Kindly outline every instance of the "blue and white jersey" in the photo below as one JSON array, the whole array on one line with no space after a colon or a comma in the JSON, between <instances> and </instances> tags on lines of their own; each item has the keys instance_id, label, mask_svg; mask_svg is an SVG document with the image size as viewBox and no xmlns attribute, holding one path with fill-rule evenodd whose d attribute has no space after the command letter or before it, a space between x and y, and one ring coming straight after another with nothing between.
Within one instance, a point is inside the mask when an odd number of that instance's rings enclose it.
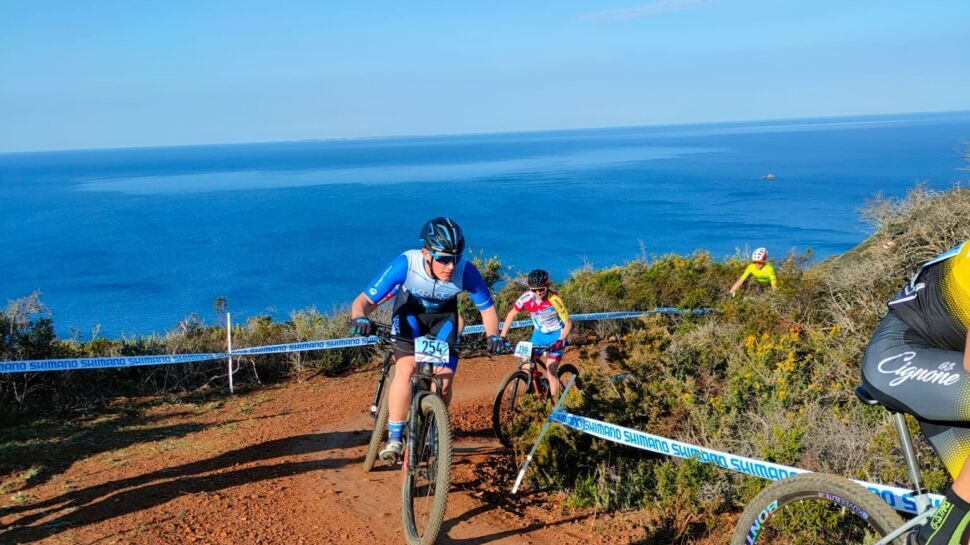
<instances>
[{"instance_id":1,"label":"blue and white jersey","mask_svg":"<svg viewBox=\"0 0 970 545\"><path fill-rule=\"evenodd\" d=\"M420 250L409 250L395 258L375 280L371 282L363 292L372 303L382 302L389 294L399 289L421 303L428 310L433 311L438 310L455 299L462 290L468 292L472 300L479 310L486 310L494 305L489 290L480 273L472 263L463 258L457 263L449 281L436 280L426 272L424 257Z\"/></svg>"}]
</instances>

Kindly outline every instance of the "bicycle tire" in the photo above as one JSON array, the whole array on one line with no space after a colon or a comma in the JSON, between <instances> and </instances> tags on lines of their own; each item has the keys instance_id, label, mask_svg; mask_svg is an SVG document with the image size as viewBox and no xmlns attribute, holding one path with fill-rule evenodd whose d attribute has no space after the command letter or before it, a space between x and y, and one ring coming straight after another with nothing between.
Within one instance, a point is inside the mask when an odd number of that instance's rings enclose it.
<instances>
[{"instance_id":1,"label":"bicycle tire","mask_svg":"<svg viewBox=\"0 0 970 545\"><path fill-rule=\"evenodd\" d=\"M388 374L384 382L378 406L377 416L374 427L372 431L367 451L363 465L365 473L371 471L376 461L380 446L386 434L388 425L388 401L390 388L394 374L394 365L389 368Z\"/></svg>"},{"instance_id":2,"label":"bicycle tire","mask_svg":"<svg viewBox=\"0 0 970 545\"><path fill-rule=\"evenodd\" d=\"M557 371L557 377L560 383L560 392L564 389L569 380L570 375L576 377L574 385L574 389L581 389L581 381L578 369L573 364L562 364Z\"/></svg>"},{"instance_id":3,"label":"bicycle tire","mask_svg":"<svg viewBox=\"0 0 970 545\"><path fill-rule=\"evenodd\" d=\"M901 517L877 496L863 487L845 478L825 474L805 473L771 483L751 500L740 516L731 541L731 545L784 544L810 545L823 544L853 544L874 543L903 524ZM904 545L905 535L893 541L893 545ZM805 534L798 534L799 526L803 527Z\"/></svg>"},{"instance_id":4,"label":"bicycle tire","mask_svg":"<svg viewBox=\"0 0 970 545\"><path fill-rule=\"evenodd\" d=\"M447 505L447 499L450 486L450 478L452 447L449 422L446 408L441 398L436 395L425 395L420 402L420 417L411 421L418 426L422 433L416 434L418 444L407 446L416 450L417 467L410 467L405 470L404 482L402 486L402 515L405 539L409 545L431 545L436 541L443 523ZM425 464L429 465L428 474L434 476L428 487L433 487L431 494L431 508L426 521L422 524L415 512L415 500L419 500L419 495L423 490L419 488L416 482L416 475ZM425 443L425 438L437 437L437 442L429 448ZM434 463L425 459L425 455L431 455L433 449ZM429 429L433 430L431 434L426 433Z\"/></svg>"},{"instance_id":5,"label":"bicycle tire","mask_svg":"<svg viewBox=\"0 0 970 545\"><path fill-rule=\"evenodd\" d=\"M518 370L512 372L503 379L493 401L492 420L494 434L501 444L508 448L512 447L511 438L505 433L503 425L509 414L502 411L508 405L509 413L518 403L519 396L528 394L529 377L524 371ZM507 399L507 392L512 394L512 399Z\"/></svg>"}]
</instances>

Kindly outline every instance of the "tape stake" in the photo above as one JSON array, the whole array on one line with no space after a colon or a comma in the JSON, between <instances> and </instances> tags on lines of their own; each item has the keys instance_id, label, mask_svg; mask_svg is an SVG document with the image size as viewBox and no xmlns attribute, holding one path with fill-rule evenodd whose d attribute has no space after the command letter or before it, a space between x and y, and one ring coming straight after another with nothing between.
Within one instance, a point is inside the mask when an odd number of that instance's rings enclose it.
<instances>
[{"instance_id":1,"label":"tape stake","mask_svg":"<svg viewBox=\"0 0 970 545\"><path fill-rule=\"evenodd\" d=\"M540 443L553 421L553 417L562 405L569 391L573 387L577 375L573 375L562 392L557 402L542 428L533 446L519 471L512 489L512 493L516 494L535 453Z\"/></svg>"},{"instance_id":2,"label":"tape stake","mask_svg":"<svg viewBox=\"0 0 970 545\"><path fill-rule=\"evenodd\" d=\"M232 332L231 321L231 316L229 312L226 312L226 322L227 344L227 370L230 394L234 394L233 367L232 342L231 330Z\"/></svg>"}]
</instances>

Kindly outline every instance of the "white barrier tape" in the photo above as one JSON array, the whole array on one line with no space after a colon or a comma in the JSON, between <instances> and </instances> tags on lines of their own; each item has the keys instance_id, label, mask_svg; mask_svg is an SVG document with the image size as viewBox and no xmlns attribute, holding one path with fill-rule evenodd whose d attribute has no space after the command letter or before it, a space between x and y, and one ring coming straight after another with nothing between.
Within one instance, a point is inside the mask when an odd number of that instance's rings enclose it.
<instances>
[{"instance_id":1,"label":"white barrier tape","mask_svg":"<svg viewBox=\"0 0 970 545\"><path fill-rule=\"evenodd\" d=\"M590 321L610 319L621 319L636 318L652 314L680 314L701 315L713 312L713 309L708 308L690 309L682 309L674 307L659 307L654 309L646 311L631 311L577 314L570 317L573 321ZM464 328L462 334L464 335L484 333L484 325L471 325ZM511 328L517 328L526 327L533 324L531 320L521 320L512 322ZM502 329L504 323L500 323L498 328Z\"/></svg>"},{"instance_id":2,"label":"white barrier tape","mask_svg":"<svg viewBox=\"0 0 970 545\"><path fill-rule=\"evenodd\" d=\"M201 353L199 354L185 354L118 357L81 358L34 360L6 361L0 363L0 374L11 373L58 371L88 369L99 369L131 367L149 365L160 365L175 364L223 359L228 356L224 353Z\"/></svg>"},{"instance_id":3,"label":"white barrier tape","mask_svg":"<svg viewBox=\"0 0 970 545\"><path fill-rule=\"evenodd\" d=\"M369 337L355 337L293 343L236 349L231 352L232 356L241 355L255 355L323 350L362 346L379 343L379 337L375 336Z\"/></svg>"},{"instance_id":4,"label":"white barrier tape","mask_svg":"<svg viewBox=\"0 0 970 545\"><path fill-rule=\"evenodd\" d=\"M609 319L618 319L635 318L652 314L678 314L701 315L713 312L713 309L708 308L690 309L684 309L673 307L659 307L646 311L612 312L581 314L578 314L571 317L574 321L591 321Z\"/></svg>"},{"instance_id":5,"label":"white barrier tape","mask_svg":"<svg viewBox=\"0 0 970 545\"><path fill-rule=\"evenodd\" d=\"M480 324L478 325L474 325L466 326L462 331L462 335L467 335L471 334L484 333L484 326ZM530 320L520 320L518 321L513 321L509 328L520 328L530 326L533 322ZM500 322L498 327L500 331L504 326L504 322Z\"/></svg>"},{"instance_id":6,"label":"white barrier tape","mask_svg":"<svg viewBox=\"0 0 970 545\"><path fill-rule=\"evenodd\" d=\"M67 370L117 368L147 365L158 365L182 363L226 358L230 355L226 353L208 353L206 354L189 354L96 358L0 361L0 374L26 372L63 371ZM260 355L346 348L376 344L379 340L377 336L330 339L236 349L231 351L231 355ZM683 309L664 307L648 311L630 312L612 312L576 315L571 318L578 321L633 318L656 313L706 314L712 309ZM484 333L484 325L473 325L465 328L462 334ZM511 323L513 328L527 327L532 324L532 320L521 320Z\"/></svg>"},{"instance_id":7,"label":"white barrier tape","mask_svg":"<svg viewBox=\"0 0 970 545\"><path fill-rule=\"evenodd\" d=\"M0 363L0 374L11 373L116 368L150 365L176 364L227 358L229 353L207 353L202 354L151 355L147 356L62 359L4 361ZM334 349L363 346L378 343L379 337L356 337L303 342L236 349L231 351L231 355L257 355Z\"/></svg>"},{"instance_id":8,"label":"white barrier tape","mask_svg":"<svg viewBox=\"0 0 970 545\"><path fill-rule=\"evenodd\" d=\"M692 458L704 463L712 464L740 473L772 480L777 480L793 475L810 472L806 470L745 457L710 449L585 417L572 414L565 411L556 411L550 418L566 427L612 442L646 451L687 459ZM913 497L913 491L902 488L856 480L856 482L877 495L886 503L896 510L917 514L917 504ZM931 503L937 506L943 499L943 495L929 494Z\"/></svg>"}]
</instances>

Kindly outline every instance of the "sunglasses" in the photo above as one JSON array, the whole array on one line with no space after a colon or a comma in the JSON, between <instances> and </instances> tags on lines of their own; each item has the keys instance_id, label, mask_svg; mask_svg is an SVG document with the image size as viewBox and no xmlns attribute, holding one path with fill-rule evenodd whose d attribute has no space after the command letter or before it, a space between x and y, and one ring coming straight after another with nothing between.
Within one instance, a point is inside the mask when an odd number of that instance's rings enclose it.
<instances>
[{"instance_id":1,"label":"sunglasses","mask_svg":"<svg viewBox=\"0 0 970 545\"><path fill-rule=\"evenodd\" d=\"M435 261L443 265L446 265L454 263L461 259L461 255L448 255L438 254L434 252L429 252L430 254Z\"/></svg>"},{"instance_id":2,"label":"sunglasses","mask_svg":"<svg viewBox=\"0 0 970 545\"><path fill-rule=\"evenodd\" d=\"M547 292L549 288L531 288L530 290L535 293L538 294L542 294Z\"/></svg>"}]
</instances>

